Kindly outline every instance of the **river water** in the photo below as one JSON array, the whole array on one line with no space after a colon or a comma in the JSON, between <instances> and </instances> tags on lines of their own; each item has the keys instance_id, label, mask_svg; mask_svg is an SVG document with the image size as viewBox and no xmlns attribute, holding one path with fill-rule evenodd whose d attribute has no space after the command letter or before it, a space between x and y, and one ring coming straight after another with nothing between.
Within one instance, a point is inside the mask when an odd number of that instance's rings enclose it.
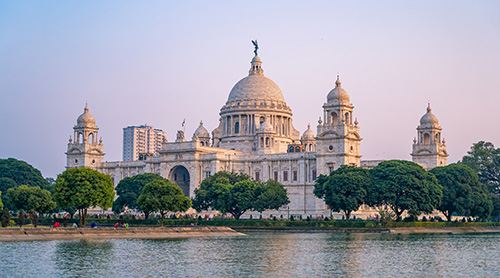
<instances>
[{"instance_id":1,"label":"river water","mask_svg":"<svg viewBox=\"0 0 500 278\"><path fill-rule=\"evenodd\" d=\"M0 242L0 277L306 277L310 278L317 277L500 277L500 234L422 234L418 235L400 234L363 234L260 232L251 232L247 236L152 240L131 239L127 240L80 240L58 241L16 242Z\"/></svg>"}]
</instances>

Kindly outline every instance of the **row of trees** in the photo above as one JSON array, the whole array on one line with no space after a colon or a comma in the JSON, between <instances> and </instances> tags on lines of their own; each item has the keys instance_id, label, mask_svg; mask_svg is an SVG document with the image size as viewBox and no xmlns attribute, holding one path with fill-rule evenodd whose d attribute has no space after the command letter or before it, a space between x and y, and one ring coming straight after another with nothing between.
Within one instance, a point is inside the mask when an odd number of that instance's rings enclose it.
<instances>
[{"instance_id":1,"label":"row of trees","mask_svg":"<svg viewBox=\"0 0 500 278\"><path fill-rule=\"evenodd\" d=\"M419 165L408 161L393 160L383 162L370 170L352 166L343 166L332 172L328 176L322 175L316 181L314 193L318 198L323 198L326 204L335 212L344 211L346 219L350 218L351 213L358 210L360 206L364 204L375 207L389 207L398 219L407 210L411 216L417 216L423 213L431 213L435 210L440 210L450 222L454 212L460 215L487 218L493 209L491 198L485 185L479 182L478 175L469 167L463 164L453 164L426 171Z\"/></svg>"},{"instance_id":2,"label":"row of trees","mask_svg":"<svg viewBox=\"0 0 500 278\"><path fill-rule=\"evenodd\" d=\"M203 181L192 200L184 196L178 187L169 181L155 174L145 174L123 179L115 189L119 197L113 203L114 193L113 184L109 176L85 168L69 169L58 176L57 180L43 178L40 172L24 161L9 158L0 160L0 210L5 206L4 215L10 210L29 211L35 226L38 213L53 212L63 209L73 215L77 210L80 215L81 225L85 225L85 221L88 208L98 206L104 208L113 207L113 211L119 213L126 207L143 211L147 216L154 211L164 216L167 211L185 211L191 206L199 211L210 209L232 214L237 219L247 211L263 211L269 209L277 209L289 203L285 188L276 181L270 180L264 183L255 181L245 174L219 172ZM459 163L433 169L427 172L416 164L406 161L386 161L371 170L344 166L326 176L322 175L318 178L314 192L316 196L323 198L333 211L344 211L347 218L363 204L388 207L399 217L405 210L412 214L429 213L436 209L441 211L449 220L453 214L482 217L487 217L493 211L493 215L500 216L500 149L495 149L492 143L482 141L473 145L468 153Z\"/></svg>"},{"instance_id":3,"label":"row of trees","mask_svg":"<svg viewBox=\"0 0 500 278\"><path fill-rule=\"evenodd\" d=\"M179 200L178 206L173 206L168 209L154 209L150 206L154 204L161 204L161 200L150 201L155 199L153 196L158 189L152 189L151 186L156 185L163 184L164 188L160 196L166 196L164 202L168 203L167 199L172 195L183 195L178 186L159 176L154 174L142 174L126 178L119 182L115 190L119 196L113 204L113 212L120 213L126 207L130 209L137 209L143 211L147 219L150 212L156 211L160 213L163 219L164 213L168 211L176 212L179 211L185 211L191 206L198 211L211 209L216 210L224 214L231 213L237 220L247 211L257 211L262 212L268 209L276 209L289 203L285 188L278 182L271 180L264 183L254 181L247 174L242 174L223 172L219 172L203 180L199 188L195 190L195 198L191 201L186 196L184 200Z\"/></svg>"}]
</instances>

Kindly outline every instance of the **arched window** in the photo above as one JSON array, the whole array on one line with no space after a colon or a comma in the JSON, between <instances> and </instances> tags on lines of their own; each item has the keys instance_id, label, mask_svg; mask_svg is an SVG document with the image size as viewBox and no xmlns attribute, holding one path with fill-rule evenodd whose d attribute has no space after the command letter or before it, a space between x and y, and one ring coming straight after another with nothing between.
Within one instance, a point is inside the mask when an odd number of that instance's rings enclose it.
<instances>
[{"instance_id":1,"label":"arched window","mask_svg":"<svg viewBox=\"0 0 500 278\"><path fill-rule=\"evenodd\" d=\"M266 137L266 146L267 148L270 144L270 140L269 137Z\"/></svg>"},{"instance_id":2,"label":"arched window","mask_svg":"<svg viewBox=\"0 0 500 278\"><path fill-rule=\"evenodd\" d=\"M336 113L334 112L332 112L331 115L331 123L334 127L335 126L338 124L338 117Z\"/></svg>"},{"instance_id":3,"label":"arched window","mask_svg":"<svg viewBox=\"0 0 500 278\"><path fill-rule=\"evenodd\" d=\"M234 130L235 134L239 134L239 128L240 130L239 123L240 122L236 122L235 125Z\"/></svg>"},{"instance_id":4,"label":"arched window","mask_svg":"<svg viewBox=\"0 0 500 278\"><path fill-rule=\"evenodd\" d=\"M90 133L88 137L88 142L89 144L93 144L94 142L94 137L93 133Z\"/></svg>"},{"instance_id":5,"label":"arched window","mask_svg":"<svg viewBox=\"0 0 500 278\"><path fill-rule=\"evenodd\" d=\"M430 144L430 135L428 133L424 133L423 140L425 145L426 144Z\"/></svg>"},{"instance_id":6,"label":"arched window","mask_svg":"<svg viewBox=\"0 0 500 278\"><path fill-rule=\"evenodd\" d=\"M440 137L440 133L437 133L435 137L435 142L440 143L441 142Z\"/></svg>"},{"instance_id":7,"label":"arched window","mask_svg":"<svg viewBox=\"0 0 500 278\"><path fill-rule=\"evenodd\" d=\"M262 115L259 120L260 124L262 124L265 120L265 119Z\"/></svg>"},{"instance_id":8,"label":"arched window","mask_svg":"<svg viewBox=\"0 0 500 278\"><path fill-rule=\"evenodd\" d=\"M350 123L350 117L349 112L346 112L345 115L345 123L348 124Z\"/></svg>"}]
</instances>

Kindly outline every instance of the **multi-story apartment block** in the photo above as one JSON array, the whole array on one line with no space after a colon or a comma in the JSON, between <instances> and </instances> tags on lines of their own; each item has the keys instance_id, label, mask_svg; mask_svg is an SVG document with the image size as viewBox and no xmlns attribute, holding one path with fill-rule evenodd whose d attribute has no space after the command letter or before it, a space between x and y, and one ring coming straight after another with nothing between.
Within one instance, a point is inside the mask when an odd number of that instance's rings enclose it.
<instances>
[{"instance_id":1,"label":"multi-story apartment block","mask_svg":"<svg viewBox=\"0 0 500 278\"><path fill-rule=\"evenodd\" d=\"M141 157L154 156L158 155L158 151L161 150L163 140L166 138L166 132L147 125L143 125L139 126L130 126L123 128L123 161L131 161L140 160Z\"/></svg>"}]
</instances>

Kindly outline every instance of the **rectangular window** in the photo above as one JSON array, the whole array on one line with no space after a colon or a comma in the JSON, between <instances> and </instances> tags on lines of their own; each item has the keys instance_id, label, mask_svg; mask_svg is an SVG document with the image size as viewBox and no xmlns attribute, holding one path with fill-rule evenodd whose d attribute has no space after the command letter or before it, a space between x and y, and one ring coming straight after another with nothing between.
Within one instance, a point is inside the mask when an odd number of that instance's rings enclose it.
<instances>
[{"instance_id":1,"label":"rectangular window","mask_svg":"<svg viewBox=\"0 0 500 278\"><path fill-rule=\"evenodd\" d=\"M211 172L210 171L206 171L205 174L205 178L207 178L211 176Z\"/></svg>"},{"instance_id":2,"label":"rectangular window","mask_svg":"<svg viewBox=\"0 0 500 278\"><path fill-rule=\"evenodd\" d=\"M260 172L255 172L255 179L256 181L260 181Z\"/></svg>"},{"instance_id":3,"label":"rectangular window","mask_svg":"<svg viewBox=\"0 0 500 278\"><path fill-rule=\"evenodd\" d=\"M278 171L274 171L274 180L277 181L278 181Z\"/></svg>"},{"instance_id":4,"label":"rectangular window","mask_svg":"<svg viewBox=\"0 0 500 278\"><path fill-rule=\"evenodd\" d=\"M288 171L283 171L283 181L288 181Z\"/></svg>"},{"instance_id":5,"label":"rectangular window","mask_svg":"<svg viewBox=\"0 0 500 278\"><path fill-rule=\"evenodd\" d=\"M298 177L297 176L297 171L293 171L293 181L297 181Z\"/></svg>"},{"instance_id":6,"label":"rectangular window","mask_svg":"<svg viewBox=\"0 0 500 278\"><path fill-rule=\"evenodd\" d=\"M312 179L313 181L316 180L317 176L316 170L312 170Z\"/></svg>"}]
</instances>

